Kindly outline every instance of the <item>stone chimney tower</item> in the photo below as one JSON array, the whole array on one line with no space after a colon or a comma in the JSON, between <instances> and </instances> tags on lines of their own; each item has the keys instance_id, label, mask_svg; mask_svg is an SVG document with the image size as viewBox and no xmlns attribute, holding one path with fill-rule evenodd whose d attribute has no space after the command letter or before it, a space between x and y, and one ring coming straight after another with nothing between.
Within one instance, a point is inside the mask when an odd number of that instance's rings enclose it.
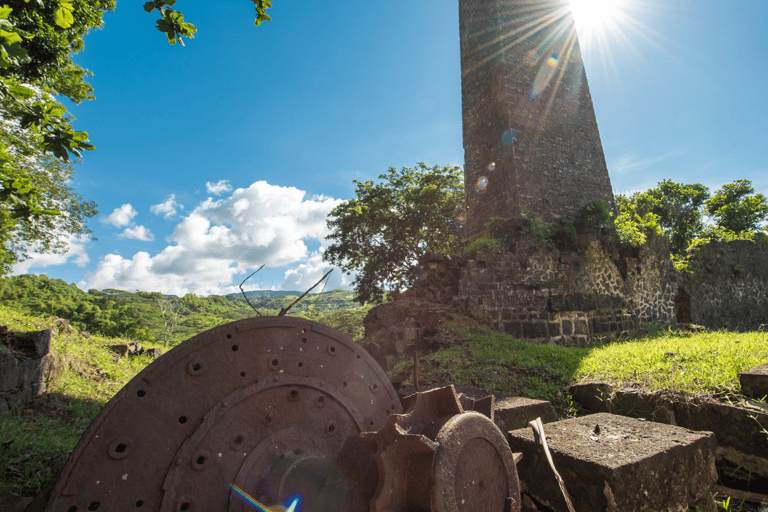
<instances>
[{"instance_id":1,"label":"stone chimney tower","mask_svg":"<svg viewBox=\"0 0 768 512\"><path fill-rule=\"evenodd\" d=\"M481 234L489 217L521 218L528 212L549 222L561 217L573 215L581 205L595 199L602 199L614 206L613 194L568 0L459 0L462 84L463 135L465 154L466 233L469 238Z\"/></svg>"}]
</instances>

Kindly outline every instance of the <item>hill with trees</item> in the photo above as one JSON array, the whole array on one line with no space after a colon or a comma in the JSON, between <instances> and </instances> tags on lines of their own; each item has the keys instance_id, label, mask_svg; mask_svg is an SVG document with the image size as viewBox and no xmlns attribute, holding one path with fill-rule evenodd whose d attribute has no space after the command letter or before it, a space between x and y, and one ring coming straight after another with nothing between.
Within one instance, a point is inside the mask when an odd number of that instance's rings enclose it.
<instances>
[{"instance_id":1,"label":"hill with trees","mask_svg":"<svg viewBox=\"0 0 768 512\"><path fill-rule=\"evenodd\" d=\"M219 325L260 314L265 316L274 315L297 299L299 295L267 295L248 297L258 312L250 307L241 295L215 296L201 297L191 294L179 297L144 291L131 292L113 289L81 291L76 285L42 275L23 275L0 278L0 300L29 314L65 318L76 329L106 336L158 343L173 346L199 333ZM351 291L336 290L328 292L309 295L292 307L288 314L318 321L344 332L357 340L362 338L363 330L362 321L369 308L354 308Z\"/></svg>"}]
</instances>

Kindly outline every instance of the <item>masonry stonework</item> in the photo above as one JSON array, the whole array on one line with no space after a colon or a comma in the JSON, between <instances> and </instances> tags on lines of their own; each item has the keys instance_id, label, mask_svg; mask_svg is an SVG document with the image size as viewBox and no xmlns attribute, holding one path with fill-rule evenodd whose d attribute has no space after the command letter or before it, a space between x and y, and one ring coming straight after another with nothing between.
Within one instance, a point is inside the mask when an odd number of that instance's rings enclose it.
<instances>
[{"instance_id":1,"label":"masonry stonework","mask_svg":"<svg viewBox=\"0 0 768 512\"><path fill-rule=\"evenodd\" d=\"M467 207L466 234L471 238L481 233L490 217L518 219L529 213L548 221L571 216L583 205L594 199L601 199L613 205L614 199L572 17L567 0L459 0L461 54L463 131L465 155L465 198ZM485 178L485 186L476 187L481 177Z\"/></svg>"},{"instance_id":2,"label":"masonry stonework","mask_svg":"<svg viewBox=\"0 0 768 512\"><path fill-rule=\"evenodd\" d=\"M736 240L729 242L711 242L693 249L689 258L689 271L680 274L676 297L677 315L680 322L699 324L711 329L723 329L743 331L756 330L768 325L768 243L745 240Z\"/></svg>"},{"instance_id":3,"label":"masonry stonework","mask_svg":"<svg viewBox=\"0 0 768 512\"><path fill-rule=\"evenodd\" d=\"M660 238L653 238L643 247L633 252L621 251L595 236L584 235L579 239L579 251L535 250L529 236L522 232L514 251L478 252L462 257L431 253L422 259L422 272L414 287L406 291L395 301L372 308L365 320L366 330L365 346L386 368L422 345L425 350L441 343L440 329L444 324L465 315L515 337L535 342L568 345L583 345L595 340L608 341L630 336L636 332L639 323L673 323L675 318L674 301L677 288L675 271L669 258L668 242Z\"/></svg>"}]
</instances>

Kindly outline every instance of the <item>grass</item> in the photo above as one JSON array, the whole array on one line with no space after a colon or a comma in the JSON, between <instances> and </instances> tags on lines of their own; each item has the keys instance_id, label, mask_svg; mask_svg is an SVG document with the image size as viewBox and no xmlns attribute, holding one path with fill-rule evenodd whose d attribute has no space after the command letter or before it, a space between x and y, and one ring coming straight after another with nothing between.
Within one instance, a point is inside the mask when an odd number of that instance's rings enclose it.
<instances>
[{"instance_id":1,"label":"grass","mask_svg":"<svg viewBox=\"0 0 768 512\"><path fill-rule=\"evenodd\" d=\"M580 347L530 343L484 328L452 328L450 345L434 353L422 355L419 365L422 380L433 379L513 395L549 400L561 416L575 416L577 410L567 392L567 386L594 378L616 385L678 392L710 394L713 398L733 398L739 395L738 372L768 361L768 333L738 333L720 332L695 334L670 331L650 325L648 335L630 340ZM35 496L56 476L85 430L107 401L136 374L153 361L143 356L117 358L108 346L125 340L95 336L85 337L78 333L60 333L53 342L58 375L45 394L15 406L10 412L0 417L0 469L0 494L11 492L23 496ZM51 327L47 320L21 314L11 307L0 305L0 325L6 325L12 331L34 331ZM412 360L396 365L395 373L412 371ZM8 354L0 350L0 359Z\"/></svg>"},{"instance_id":2,"label":"grass","mask_svg":"<svg viewBox=\"0 0 768 512\"><path fill-rule=\"evenodd\" d=\"M420 374L425 380L433 379L526 397L549 400L561 416L572 415L575 409L567 394L567 387L572 384L592 380L598 380L617 386L644 388L650 391L663 390L675 393L695 393L709 395L713 398L737 397L740 393L738 373L764 363L768 358L768 332L735 333L724 331L698 334L666 330L657 326L649 326L649 334L635 339L585 347L569 347L547 344L533 344L484 328L456 329L452 332L460 340L451 346L420 358ZM404 361L395 368L395 373L412 371L412 361ZM409 379L405 384L413 385Z\"/></svg>"},{"instance_id":3,"label":"grass","mask_svg":"<svg viewBox=\"0 0 768 512\"><path fill-rule=\"evenodd\" d=\"M84 337L77 333L61 333L52 340L52 351L56 354L54 371L58 375L49 386L45 394L15 405L7 414L0 416L0 468L4 468L0 474L0 495L9 492L22 496L33 496L39 493L60 471L85 430L109 399L143 368L153 361L150 357L140 356L118 359L108 346L125 340L96 336ZM51 321L22 314L9 306L0 305L0 324L8 327L10 331L35 331L51 328ZM7 356L6 351L0 351L0 358ZM148 343L148 347L161 346Z\"/></svg>"},{"instance_id":4,"label":"grass","mask_svg":"<svg viewBox=\"0 0 768 512\"><path fill-rule=\"evenodd\" d=\"M620 342L592 349L581 362L574 378L580 380L595 379L618 385L642 387L652 390L667 390L690 393L703 393L715 396L736 395L740 392L738 373L765 363L768 359L768 332L737 333L721 331L698 334L668 332L660 336Z\"/></svg>"}]
</instances>

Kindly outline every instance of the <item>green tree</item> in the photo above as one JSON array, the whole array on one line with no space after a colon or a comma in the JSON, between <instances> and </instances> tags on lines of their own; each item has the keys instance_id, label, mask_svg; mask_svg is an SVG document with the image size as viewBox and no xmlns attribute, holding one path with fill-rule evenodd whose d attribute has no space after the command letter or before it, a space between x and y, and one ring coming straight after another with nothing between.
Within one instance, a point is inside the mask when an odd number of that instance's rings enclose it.
<instances>
[{"instance_id":1,"label":"green tree","mask_svg":"<svg viewBox=\"0 0 768 512\"><path fill-rule=\"evenodd\" d=\"M750 231L755 232L763 229L762 224L768 221L768 201L765 195L755 192L750 180L740 179L724 185L710 198L706 201L705 208L707 213L715 222L717 226L733 233L740 233Z\"/></svg>"},{"instance_id":2,"label":"green tree","mask_svg":"<svg viewBox=\"0 0 768 512\"><path fill-rule=\"evenodd\" d=\"M617 222L638 221L631 216L637 215L642 223L655 221L669 240L671 253L679 256L686 250L694 238L700 235L704 227L703 216L703 206L709 197L709 189L702 184L679 184L667 179L659 183L656 187L645 192L638 192L627 198L620 195L616 197L619 215ZM653 213L654 218L646 216Z\"/></svg>"},{"instance_id":3,"label":"green tree","mask_svg":"<svg viewBox=\"0 0 768 512\"><path fill-rule=\"evenodd\" d=\"M451 252L458 249L460 240L451 222L463 210L463 173L460 167L450 166L428 168L422 161L413 168L404 167L399 171L393 167L379 177L380 182L354 180L356 198L345 201L331 211L327 224L331 232L327 238L334 241L323 254L323 258L348 273L357 272L353 285L355 289L355 300L361 304L382 302L385 289L398 289L411 285L414 281L418 258L427 251Z\"/></svg>"}]
</instances>

